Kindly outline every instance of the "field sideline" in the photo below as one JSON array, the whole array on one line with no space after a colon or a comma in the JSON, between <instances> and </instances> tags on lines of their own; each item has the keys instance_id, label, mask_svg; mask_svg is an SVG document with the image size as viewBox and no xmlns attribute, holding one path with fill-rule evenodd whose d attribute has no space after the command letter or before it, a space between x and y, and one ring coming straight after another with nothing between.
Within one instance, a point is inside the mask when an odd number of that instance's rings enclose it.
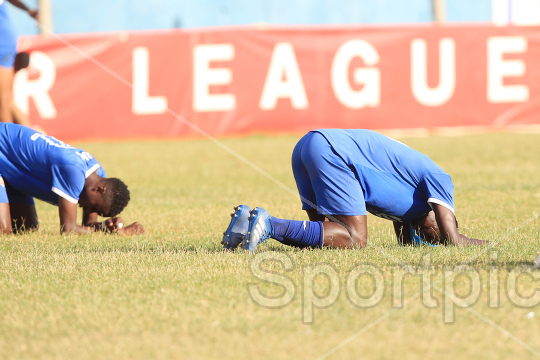
<instances>
[{"instance_id":1,"label":"field sideline","mask_svg":"<svg viewBox=\"0 0 540 360\"><path fill-rule=\"evenodd\" d=\"M38 201L37 206L41 229L33 234L4 237L0 243L0 359L268 359L285 358L308 359L410 359L425 358L452 359L470 357L477 359L508 358L531 359L540 356L540 313L537 308L518 308L506 294L506 276L519 266L529 271L540 241L540 175L540 135L495 133L457 137L434 136L398 139L429 156L453 177L455 188L455 207L462 233L497 243L490 251L476 247L404 248L397 245L390 222L370 216L368 220L368 248L361 250L298 251L271 240L258 251L274 251L292 260L294 270L285 272L297 291L291 303L276 310L257 305L248 294L248 284L260 284L263 293L278 296L283 289L255 278L250 269L252 254L222 252L220 241L234 204L265 207L272 215L285 218L307 219L301 210L290 165L291 152L299 136L229 138L220 141L293 191L289 192L211 142L202 140L73 144L95 155L110 176L122 178L131 189L132 201L122 215L127 224L139 220L148 233L130 238L99 234L88 236L59 236L57 208ZM432 274L434 283L439 288L446 269L465 263L474 267L465 274L480 274L482 294L470 309L456 309L454 324L444 324L444 297L437 289L432 292L438 302L430 309L422 305L419 276L405 277L404 298L408 301L402 309L393 309L390 282L393 269L400 266L418 267L426 255L431 255L433 268L419 266L419 274ZM314 309L312 325L302 323L302 281L306 270L318 264L329 264L338 274L342 288L337 300L325 309ZM359 264L370 264L381 270L387 285L382 301L369 309L356 308L349 300L344 287L349 271ZM488 306L488 278L490 269L500 274L500 304L495 309ZM532 296L540 283L530 276L521 276L516 286L521 295ZM330 289L326 278L318 275L314 282L315 293L324 298ZM467 298L469 285L465 275L455 281L455 296ZM357 285L357 291L367 296L373 291L373 281L363 278ZM276 262L264 266L283 274ZM540 275L536 269L529 274Z\"/></svg>"}]
</instances>

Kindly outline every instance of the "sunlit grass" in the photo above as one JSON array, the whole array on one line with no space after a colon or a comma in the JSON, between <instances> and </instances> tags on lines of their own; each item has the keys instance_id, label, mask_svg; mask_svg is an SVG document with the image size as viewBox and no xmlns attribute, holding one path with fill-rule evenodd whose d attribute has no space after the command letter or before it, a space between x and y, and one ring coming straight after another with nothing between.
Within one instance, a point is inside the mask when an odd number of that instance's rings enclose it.
<instances>
[{"instance_id":1,"label":"sunlit grass","mask_svg":"<svg viewBox=\"0 0 540 360\"><path fill-rule=\"evenodd\" d=\"M0 359L202 359L286 358L317 359L365 327L370 327L327 358L409 358L534 358L535 354L504 334L503 329L531 348L540 350L540 314L530 319L525 316L534 309L516 307L505 295L506 276L516 265L529 267L540 244L540 222L533 217L540 211L540 135L489 134L459 137L408 138L399 140L430 156L453 177L457 214L461 231L470 236L493 241L490 248L417 248L397 246L390 222L370 216L368 222L369 241L367 249L302 251L288 248L270 239L259 251L277 251L291 258L295 268L287 272L297 291L290 305L277 309L262 308L248 296L247 284L261 282L250 273L252 254L222 252L219 242L233 206L241 203L264 207L277 217L304 219L290 167L290 155L299 136L273 137L255 136L222 140L225 145L270 175L270 179L209 141L200 140L159 142L91 143L76 144L95 156L104 166L108 174L123 179L132 191L132 201L122 216L127 223L137 220L146 227L146 234L129 238L100 234L80 237L59 235L57 208L43 203L37 204L41 227L37 233L4 237L0 243ZM497 329L466 309L457 309L454 325L444 324L441 292L433 291L440 305L432 310L421 305L419 277L408 276L403 295L410 300L403 309L392 310L391 282L392 270L404 264L417 267L430 254L435 283L442 284L443 270L468 262L479 272L484 292L472 310L501 327ZM302 284L305 267L323 263L333 266L343 286L337 301L327 309L315 309L313 325L302 323ZM371 309L360 309L350 303L343 285L351 268L368 263L382 270L387 288L382 302ZM500 307L490 308L487 301L487 276L491 265L500 271ZM538 285L524 275L518 288L530 295ZM322 297L329 286L324 277L317 277L314 287ZM260 284L265 293L278 295L282 290L273 284ZM456 283L457 293L466 296L467 281ZM371 282L362 280L358 290L370 293ZM277 264L270 264L277 272L284 272ZM496 264L489 258L497 253ZM429 270L420 266L421 273Z\"/></svg>"}]
</instances>

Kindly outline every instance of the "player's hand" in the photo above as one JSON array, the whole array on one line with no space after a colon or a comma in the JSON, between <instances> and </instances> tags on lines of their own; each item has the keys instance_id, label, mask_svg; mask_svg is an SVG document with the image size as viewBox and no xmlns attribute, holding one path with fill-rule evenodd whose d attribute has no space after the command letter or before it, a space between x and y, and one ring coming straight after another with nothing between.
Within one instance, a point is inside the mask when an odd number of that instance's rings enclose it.
<instances>
[{"instance_id":1,"label":"player's hand","mask_svg":"<svg viewBox=\"0 0 540 360\"><path fill-rule=\"evenodd\" d=\"M38 10L28 10L28 14L37 21L39 21L39 14Z\"/></svg>"},{"instance_id":2,"label":"player's hand","mask_svg":"<svg viewBox=\"0 0 540 360\"><path fill-rule=\"evenodd\" d=\"M116 218L111 218L104 221L104 225L108 232L121 232L124 226L124 221L119 217L114 217Z\"/></svg>"},{"instance_id":3,"label":"player's hand","mask_svg":"<svg viewBox=\"0 0 540 360\"><path fill-rule=\"evenodd\" d=\"M130 225L118 230L118 234L119 233L127 235L143 234L145 231L144 227L139 223L138 222L134 222L134 223Z\"/></svg>"}]
</instances>

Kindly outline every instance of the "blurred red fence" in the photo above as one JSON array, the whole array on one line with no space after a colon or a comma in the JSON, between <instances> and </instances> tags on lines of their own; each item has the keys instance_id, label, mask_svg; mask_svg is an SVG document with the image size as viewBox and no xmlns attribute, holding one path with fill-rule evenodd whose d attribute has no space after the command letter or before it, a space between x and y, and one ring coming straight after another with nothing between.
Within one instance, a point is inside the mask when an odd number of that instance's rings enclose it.
<instances>
[{"instance_id":1,"label":"blurred red fence","mask_svg":"<svg viewBox=\"0 0 540 360\"><path fill-rule=\"evenodd\" d=\"M16 103L50 134L66 140L149 138L210 135L221 136L261 132L268 133L301 132L321 127L388 129L455 127L494 127L540 124L540 29L531 27L453 26L403 26L399 27L313 27L229 28L113 33L20 38L19 49L31 52L31 66L15 75L14 94Z\"/></svg>"}]
</instances>

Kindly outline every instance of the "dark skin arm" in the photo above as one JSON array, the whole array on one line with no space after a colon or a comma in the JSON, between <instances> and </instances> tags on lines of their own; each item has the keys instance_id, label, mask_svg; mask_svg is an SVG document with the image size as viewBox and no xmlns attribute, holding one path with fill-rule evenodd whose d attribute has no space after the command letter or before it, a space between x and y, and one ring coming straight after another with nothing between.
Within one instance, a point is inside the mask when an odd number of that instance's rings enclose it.
<instances>
[{"instance_id":1,"label":"dark skin arm","mask_svg":"<svg viewBox=\"0 0 540 360\"><path fill-rule=\"evenodd\" d=\"M431 203L432 211L416 220L411 223L412 227L418 232L421 238L433 244L451 244L456 246L475 245L482 245L490 242L471 238L459 233L454 214L451 210L439 204ZM412 244L412 240L410 236L409 223L394 222L393 224L398 241L401 245L408 245Z\"/></svg>"},{"instance_id":2,"label":"dark skin arm","mask_svg":"<svg viewBox=\"0 0 540 360\"><path fill-rule=\"evenodd\" d=\"M414 244L413 243L410 235L409 224L407 223L397 222L393 222L393 224L397 239L398 239L398 243L403 246L410 245Z\"/></svg>"},{"instance_id":3,"label":"dark skin arm","mask_svg":"<svg viewBox=\"0 0 540 360\"><path fill-rule=\"evenodd\" d=\"M473 239L459 233L456 224L456 220L453 212L449 209L441 205L432 203L432 207L438 228L438 232L441 240L446 240L446 242L456 246L473 245L481 245L489 243L488 241Z\"/></svg>"},{"instance_id":4,"label":"dark skin arm","mask_svg":"<svg viewBox=\"0 0 540 360\"><path fill-rule=\"evenodd\" d=\"M364 248L367 243L367 216L363 215L356 216L338 215L332 215L328 217L318 214L316 209L306 209L310 221L319 221L323 222L323 246L335 248Z\"/></svg>"},{"instance_id":5,"label":"dark skin arm","mask_svg":"<svg viewBox=\"0 0 540 360\"><path fill-rule=\"evenodd\" d=\"M91 212L90 210L84 209L83 208L82 225L87 226L94 226L94 225L99 223L98 220L98 214L95 212Z\"/></svg>"},{"instance_id":6,"label":"dark skin arm","mask_svg":"<svg viewBox=\"0 0 540 360\"><path fill-rule=\"evenodd\" d=\"M77 205L59 196L58 200L58 204L60 221L60 225L61 233L69 233L84 234L88 234L94 231L93 227L77 225L76 221L77 215Z\"/></svg>"},{"instance_id":7,"label":"dark skin arm","mask_svg":"<svg viewBox=\"0 0 540 360\"><path fill-rule=\"evenodd\" d=\"M36 20L39 20L38 15L38 11L29 9L26 5L19 0L8 0L8 2L9 2L16 7L27 12L30 16Z\"/></svg>"}]
</instances>

